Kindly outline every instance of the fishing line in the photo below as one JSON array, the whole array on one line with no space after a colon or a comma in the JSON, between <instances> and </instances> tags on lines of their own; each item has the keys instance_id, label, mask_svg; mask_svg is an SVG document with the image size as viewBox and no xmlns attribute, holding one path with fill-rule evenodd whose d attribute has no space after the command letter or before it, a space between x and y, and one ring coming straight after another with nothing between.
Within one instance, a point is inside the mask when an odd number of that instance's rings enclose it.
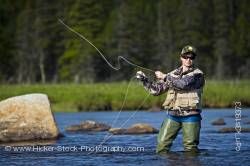
<instances>
[{"instance_id":1,"label":"fishing line","mask_svg":"<svg viewBox=\"0 0 250 166\"><path fill-rule=\"evenodd\" d=\"M150 93L148 93L148 95L144 98L142 102L133 113L133 114L130 115L127 120L123 122L121 126L117 128L121 128L122 129L128 122L131 118L133 118L138 111L145 103L149 97L150 95ZM109 140L113 135L114 134L108 134L110 133L106 134L104 138L100 144L98 146L97 144L97 148L99 146L101 146ZM129 87L131 82L132 82L133 78L133 77L131 78L126 91L125 98L123 98L126 99L128 92ZM92 154L94 152L90 152L86 155ZM122 110L123 109L120 109L119 114L120 116L120 114ZM125 102L125 100L123 102L123 106ZM117 116L116 119L117 120L119 116Z\"/></svg>"},{"instance_id":2,"label":"fishing line","mask_svg":"<svg viewBox=\"0 0 250 166\"><path fill-rule=\"evenodd\" d=\"M111 125L111 128L113 128L113 127L116 123L116 122L118 119L119 118L124 106L127 99L128 94L129 90L129 88L134 77L133 76L130 80L126 89L126 91L122 105L118 113L113 121ZM104 137L102 142L101 140L101 143L97 146L101 146L106 139L109 135L109 133L107 133Z\"/></svg>"},{"instance_id":3,"label":"fishing line","mask_svg":"<svg viewBox=\"0 0 250 166\"><path fill-rule=\"evenodd\" d=\"M69 30L74 33L79 37L82 39L83 39L87 42L93 47L94 47L99 54L103 59L109 66L110 67L115 70L117 71L121 69L121 66L120 61L123 60L129 64L135 67L137 67L151 72L155 72L155 70L150 69L136 64L134 63L122 56L118 56L117 61L117 67L113 66L107 59L99 49L90 41L84 36L70 27L66 24L60 19L57 20Z\"/></svg>"},{"instance_id":4,"label":"fishing line","mask_svg":"<svg viewBox=\"0 0 250 166\"><path fill-rule=\"evenodd\" d=\"M111 127L115 125L117 120L118 120L119 117L121 112L122 111L124 106L127 99L129 88L133 79L135 78L133 76L130 80L126 90L125 96L123 101L122 106L119 111L115 119L111 125Z\"/></svg>"},{"instance_id":5,"label":"fishing line","mask_svg":"<svg viewBox=\"0 0 250 166\"><path fill-rule=\"evenodd\" d=\"M136 111L132 112L134 113L132 114L131 115L119 128L120 128L124 127L131 118L133 118L138 111L145 103L148 98L149 98L150 94L148 94L144 99L142 103L137 107ZM113 136L113 134L109 134L111 135L105 139L107 140L105 140L101 143L102 144L98 146L101 146L103 144Z\"/></svg>"},{"instance_id":6,"label":"fishing line","mask_svg":"<svg viewBox=\"0 0 250 166\"><path fill-rule=\"evenodd\" d=\"M108 65L108 66L117 71L121 69L121 65L120 61L123 60L129 64L135 67L137 67L154 73L156 71L136 64L134 63L122 56L118 56L117 61L117 67L113 66L107 59L99 49L90 41L84 36L70 27L66 24L60 19L57 20L69 30L74 33L79 37L87 42L93 47L94 47L99 54ZM112 123L111 127L113 127L118 119L127 99L129 88L134 77L132 77L129 82L122 105L122 106L114 121ZM134 112L134 113L130 115L130 117L118 128L120 128L124 127L131 118L135 116L135 115L138 111L144 104L150 95L149 93L144 99L143 101L137 108ZM102 145L114 135L112 134L111 133L108 137L108 134L106 134L103 140L98 146L100 146ZM87 154L91 154L93 152L91 152Z\"/></svg>"},{"instance_id":7,"label":"fishing line","mask_svg":"<svg viewBox=\"0 0 250 166\"><path fill-rule=\"evenodd\" d=\"M123 101L122 106L119 111L115 119L115 121L114 119L111 125L111 129L116 123L116 122L118 119L119 118L124 106L127 99L128 94L130 86L134 78L133 76L130 80L126 90L125 96ZM146 99L147 99L149 95L145 97L143 101L143 104L140 104L140 105L132 115L118 128L121 128L134 116L140 107L144 104ZM106 134L101 144L101 145L107 141L106 139L105 141L106 137L110 134Z\"/></svg>"},{"instance_id":8,"label":"fishing line","mask_svg":"<svg viewBox=\"0 0 250 166\"><path fill-rule=\"evenodd\" d=\"M70 27L66 24L60 19L57 20L69 30L74 33L82 39L83 39L87 42L93 47L94 47L99 54L103 59L109 66L110 67L115 70L117 71L121 69L121 65L120 61L123 60L129 64L135 67L137 67L151 72L155 72L154 70L138 65L130 61L124 57L122 56L118 56L117 61L117 65L118 67L113 66L107 59L101 51L89 40L84 36ZM120 114L122 109L123 109L127 96L128 91L130 84L130 83L132 79L131 79L127 88L126 94L123 102L122 107L119 112L116 118L113 122L111 126L113 126L117 120Z\"/></svg>"}]
</instances>

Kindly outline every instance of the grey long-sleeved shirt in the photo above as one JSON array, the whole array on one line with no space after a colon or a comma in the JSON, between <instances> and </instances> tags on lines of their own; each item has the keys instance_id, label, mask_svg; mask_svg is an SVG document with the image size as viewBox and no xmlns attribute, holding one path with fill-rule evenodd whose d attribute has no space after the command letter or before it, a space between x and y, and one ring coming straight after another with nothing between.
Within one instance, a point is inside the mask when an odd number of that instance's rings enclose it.
<instances>
[{"instance_id":1,"label":"grey long-sleeved shirt","mask_svg":"<svg viewBox=\"0 0 250 166\"><path fill-rule=\"evenodd\" d=\"M203 73L198 69L191 68L187 71L186 72L182 72L182 67L180 67L172 72L167 74L167 76L162 80L155 82L149 81L148 79L144 79L143 82L144 87L148 90L151 94L156 96L161 94L165 92L170 88L172 88L178 90L190 90L199 89L204 86L205 82ZM194 71L194 70L198 70L201 72L194 72L194 74L192 75L185 75L187 74Z\"/></svg>"}]
</instances>

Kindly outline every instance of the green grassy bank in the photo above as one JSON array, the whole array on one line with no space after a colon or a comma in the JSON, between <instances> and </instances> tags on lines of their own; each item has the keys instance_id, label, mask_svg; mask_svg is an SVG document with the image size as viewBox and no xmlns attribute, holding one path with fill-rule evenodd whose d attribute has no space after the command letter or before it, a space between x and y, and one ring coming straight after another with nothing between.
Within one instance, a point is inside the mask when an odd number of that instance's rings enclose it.
<instances>
[{"instance_id":1,"label":"green grassy bank","mask_svg":"<svg viewBox=\"0 0 250 166\"><path fill-rule=\"evenodd\" d=\"M123 104L125 95L128 87L127 101L124 104L123 110L133 110L138 108L148 94L140 84L136 82L129 84L126 81L121 83L108 83L86 84L48 84L42 85L43 84L32 85L0 85L0 101L9 97L30 93L44 93L48 95L51 102L53 111L82 111L105 110L120 110ZM207 81L204 89L203 104L206 107L233 107L235 101L241 101L243 106L250 106L250 79L245 81ZM166 96L164 94L158 97L150 96L149 97L140 109L148 109L154 106L160 106Z\"/></svg>"}]
</instances>

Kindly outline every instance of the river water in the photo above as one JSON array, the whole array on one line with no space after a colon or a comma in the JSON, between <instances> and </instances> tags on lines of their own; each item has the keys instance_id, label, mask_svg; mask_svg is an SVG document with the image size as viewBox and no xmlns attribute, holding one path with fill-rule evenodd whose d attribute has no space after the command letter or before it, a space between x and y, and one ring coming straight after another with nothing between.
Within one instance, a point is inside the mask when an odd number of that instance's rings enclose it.
<instances>
[{"instance_id":1,"label":"river water","mask_svg":"<svg viewBox=\"0 0 250 166\"><path fill-rule=\"evenodd\" d=\"M8 165L86 165L131 165L135 166L140 165L186 165L191 166L210 165L250 165L250 133L245 133L241 132L240 134L230 133L222 134L217 131L223 127L235 127L235 109L204 109L202 113L202 124L200 144L201 153L195 155L184 153L182 145L182 134L180 132L173 144L170 155L162 156L155 154L156 142L156 138L157 134L129 135L116 135L112 136L106 141L102 143L108 132L102 132L69 133L65 131L66 127L73 124L78 124L85 120L94 120L118 127L122 126L127 127L137 123L147 123L159 129L162 122L166 116L166 111L154 112L142 111L138 112L132 111L122 111L115 124L114 122L119 112L92 112L70 113L55 113L54 115L58 126L61 132L64 136L56 141L33 142L16 144L6 144L0 146L0 162L1 166ZM238 121L241 127L250 127L246 122L250 120L250 109L243 108L240 113L242 118ZM215 126L211 125L211 121L218 118L224 118L226 126ZM239 151L235 151L237 147Z\"/></svg>"}]
</instances>

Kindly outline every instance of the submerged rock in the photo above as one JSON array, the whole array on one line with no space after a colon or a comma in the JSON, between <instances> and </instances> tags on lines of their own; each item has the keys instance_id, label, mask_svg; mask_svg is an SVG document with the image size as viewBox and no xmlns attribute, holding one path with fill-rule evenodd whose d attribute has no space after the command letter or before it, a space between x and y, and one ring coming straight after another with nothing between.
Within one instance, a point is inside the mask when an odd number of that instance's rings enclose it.
<instances>
[{"instance_id":1,"label":"submerged rock","mask_svg":"<svg viewBox=\"0 0 250 166\"><path fill-rule=\"evenodd\" d=\"M109 132L115 135L120 134L125 134L126 130L127 129L119 128L112 128L108 130L110 131Z\"/></svg>"},{"instance_id":2,"label":"submerged rock","mask_svg":"<svg viewBox=\"0 0 250 166\"><path fill-rule=\"evenodd\" d=\"M224 127L226 128L222 128L217 132L222 133L232 133L241 132L239 133L246 132L250 132L250 128L242 128L228 127Z\"/></svg>"},{"instance_id":3,"label":"submerged rock","mask_svg":"<svg viewBox=\"0 0 250 166\"><path fill-rule=\"evenodd\" d=\"M102 123L95 122L95 121L88 120L86 121L85 121L80 124L76 125L72 125L66 128L66 131L72 132L83 131L108 131L111 127L109 125Z\"/></svg>"},{"instance_id":4,"label":"submerged rock","mask_svg":"<svg viewBox=\"0 0 250 166\"><path fill-rule=\"evenodd\" d=\"M48 139L54 139L59 137L59 131L55 122L53 115L51 111L50 104L47 95L43 94L30 94L26 95L14 97L4 100L0 102L0 142L23 141L31 140Z\"/></svg>"},{"instance_id":5,"label":"submerged rock","mask_svg":"<svg viewBox=\"0 0 250 166\"><path fill-rule=\"evenodd\" d=\"M137 123L139 124L135 124L130 127L126 129L118 128L112 128L108 131L111 133L115 135L122 134L149 134L158 133L158 130L148 124L142 123Z\"/></svg>"},{"instance_id":6,"label":"submerged rock","mask_svg":"<svg viewBox=\"0 0 250 166\"><path fill-rule=\"evenodd\" d=\"M235 118L233 119L238 118L239 119L240 117L240 119L249 117L246 115L239 114L241 115L239 115L235 114L237 115L232 115L226 116L224 117L231 118Z\"/></svg>"},{"instance_id":7,"label":"submerged rock","mask_svg":"<svg viewBox=\"0 0 250 166\"><path fill-rule=\"evenodd\" d=\"M218 118L220 119L215 120L210 124L214 125L226 125L226 124L223 118Z\"/></svg>"},{"instance_id":8,"label":"submerged rock","mask_svg":"<svg viewBox=\"0 0 250 166\"><path fill-rule=\"evenodd\" d=\"M244 124L248 124L249 126L250 122L250 121L246 121L245 123L244 121Z\"/></svg>"},{"instance_id":9,"label":"submerged rock","mask_svg":"<svg viewBox=\"0 0 250 166\"><path fill-rule=\"evenodd\" d=\"M159 131L148 124L140 123L137 124L135 124L131 126L131 127L127 129L127 133L130 134L139 134L152 133L156 133Z\"/></svg>"}]
</instances>

